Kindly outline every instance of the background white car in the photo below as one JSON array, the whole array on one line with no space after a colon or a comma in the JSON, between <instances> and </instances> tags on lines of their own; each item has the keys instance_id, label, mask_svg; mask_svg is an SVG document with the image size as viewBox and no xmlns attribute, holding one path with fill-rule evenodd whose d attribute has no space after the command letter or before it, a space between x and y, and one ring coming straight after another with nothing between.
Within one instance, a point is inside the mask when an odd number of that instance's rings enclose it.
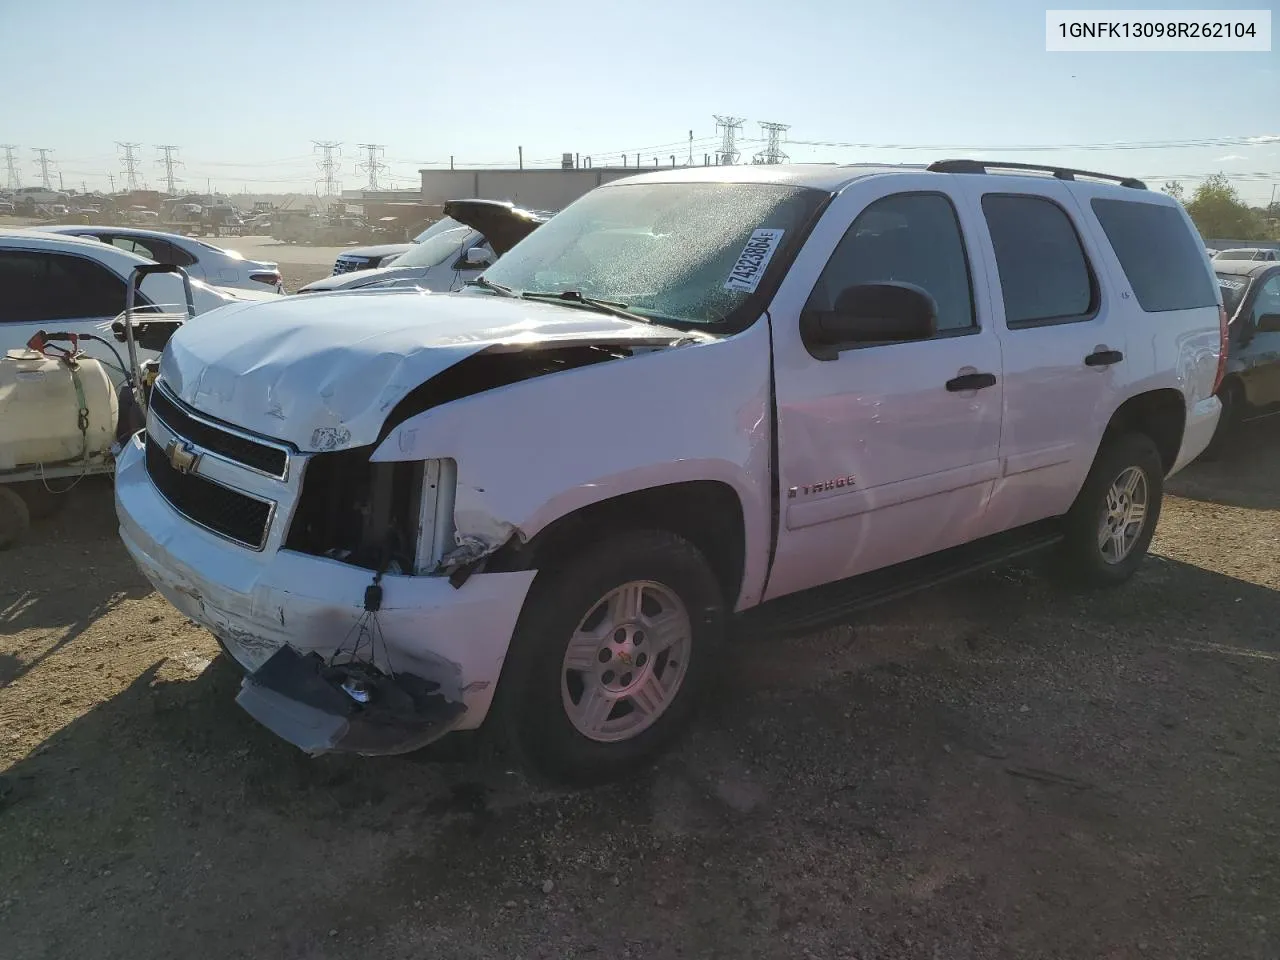
<instances>
[{"instance_id":1,"label":"background white car","mask_svg":"<svg viewBox=\"0 0 1280 960\"><path fill-rule=\"evenodd\" d=\"M388 266L339 272L301 287L296 293L311 293L374 287L412 287L435 292L447 292L460 289L513 246L551 217L549 212L523 210L509 202L478 199L451 200L444 205L444 217L426 231Z\"/></svg>"},{"instance_id":2,"label":"background white car","mask_svg":"<svg viewBox=\"0 0 1280 960\"><path fill-rule=\"evenodd\" d=\"M211 285L245 290L284 292L282 277L276 262L248 260L237 252L220 248L199 239L156 230L121 227L75 225L38 228L43 232L65 234L94 239L157 262L176 264L183 267L193 279L200 279Z\"/></svg>"},{"instance_id":3,"label":"background white car","mask_svg":"<svg viewBox=\"0 0 1280 960\"><path fill-rule=\"evenodd\" d=\"M86 354L103 361L117 383L121 378L120 361L128 362L123 344L116 343L110 325L125 309L126 286L134 267L153 261L96 240L19 229L0 231L0 357L9 350L22 349L37 331L95 334L114 343L119 353L119 358L104 344L87 341L81 345ZM145 277L136 304L144 312L185 312L185 299L180 278L174 274L158 274ZM199 314L248 299L273 299L278 295L268 290L258 292L220 289L192 279L195 312ZM142 360L158 356L153 351L138 351Z\"/></svg>"}]
</instances>

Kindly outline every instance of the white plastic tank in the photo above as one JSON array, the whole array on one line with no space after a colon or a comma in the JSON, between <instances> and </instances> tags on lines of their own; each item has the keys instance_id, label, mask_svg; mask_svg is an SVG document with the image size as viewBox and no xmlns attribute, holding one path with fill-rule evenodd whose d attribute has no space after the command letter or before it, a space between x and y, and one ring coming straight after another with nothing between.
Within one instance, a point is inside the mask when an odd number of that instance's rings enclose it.
<instances>
[{"instance_id":1,"label":"white plastic tank","mask_svg":"<svg viewBox=\"0 0 1280 960\"><path fill-rule=\"evenodd\" d=\"M107 456L114 441L118 414L117 396L107 372L98 361L85 357L78 361L76 371L82 385L88 415L87 432L83 436L79 424L80 405L71 370L63 363L30 350L12 350L0 359L0 473L21 468L78 462L83 456L85 435L90 460L99 463Z\"/></svg>"}]
</instances>

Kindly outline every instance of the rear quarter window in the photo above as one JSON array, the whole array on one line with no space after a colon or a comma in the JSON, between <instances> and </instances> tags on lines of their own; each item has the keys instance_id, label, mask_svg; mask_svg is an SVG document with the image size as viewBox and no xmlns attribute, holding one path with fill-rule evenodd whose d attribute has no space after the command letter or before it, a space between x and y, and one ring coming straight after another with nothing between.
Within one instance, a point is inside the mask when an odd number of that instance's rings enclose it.
<instances>
[{"instance_id":1,"label":"rear quarter window","mask_svg":"<svg viewBox=\"0 0 1280 960\"><path fill-rule=\"evenodd\" d=\"M1214 281L1205 265L1202 243L1192 233L1178 209L1172 206L1134 201L1094 198L1091 205L1143 312L1153 313L1216 306L1219 300Z\"/></svg>"}]
</instances>

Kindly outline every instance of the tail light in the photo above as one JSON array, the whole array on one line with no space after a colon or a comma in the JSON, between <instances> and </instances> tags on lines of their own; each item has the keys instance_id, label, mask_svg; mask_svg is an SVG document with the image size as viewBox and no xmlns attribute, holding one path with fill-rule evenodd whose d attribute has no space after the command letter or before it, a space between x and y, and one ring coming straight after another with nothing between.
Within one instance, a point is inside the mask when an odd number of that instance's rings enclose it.
<instances>
[{"instance_id":1,"label":"tail light","mask_svg":"<svg viewBox=\"0 0 1280 960\"><path fill-rule=\"evenodd\" d=\"M281 273L275 272L255 272L250 274L250 279L273 287L278 286L282 281Z\"/></svg>"},{"instance_id":2,"label":"tail light","mask_svg":"<svg viewBox=\"0 0 1280 960\"><path fill-rule=\"evenodd\" d=\"M1228 360L1229 344L1228 319L1225 307L1220 305L1219 313L1220 325L1220 352L1213 390L1214 395L1219 389L1225 376Z\"/></svg>"}]
</instances>

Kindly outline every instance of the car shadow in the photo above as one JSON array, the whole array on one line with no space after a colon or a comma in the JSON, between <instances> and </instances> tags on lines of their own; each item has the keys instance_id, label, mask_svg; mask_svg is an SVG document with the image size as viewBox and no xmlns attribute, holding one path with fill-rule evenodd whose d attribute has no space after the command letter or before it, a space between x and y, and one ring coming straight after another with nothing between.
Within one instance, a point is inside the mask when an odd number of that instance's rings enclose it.
<instances>
[{"instance_id":1,"label":"car shadow","mask_svg":"<svg viewBox=\"0 0 1280 960\"><path fill-rule=\"evenodd\" d=\"M193 678L161 659L113 698L74 720L13 765L0 783L0 890L25 907L8 918L13 955L246 956L316 957L369 955L495 955L497 945L534 943L563 929L586 953L730 956L715 944L794 935L814 944L819 955L868 954L924 928L963 956L1027 956L1053 946L1067 955L1109 955L1142 937L1176 955L1213 930L1225 954L1245 955L1255 907L1248 893L1253 831L1276 828L1275 808L1253 806L1257 796L1273 796L1280 639L1272 630L1276 592L1188 564L1156 557L1122 590L1083 594L1061 588L1033 567L1013 567L928 592L814 634L769 643L741 642L718 667L720 682L693 734L655 767L622 784L578 793L535 786L486 750L467 763L440 764L419 758L307 757L257 726L233 704L240 672L220 656ZM1245 832L1222 809L1253 809ZM637 901L664 911L657 928Z\"/></svg>"},{"instance_id":2,"label":"car shadow","mask_svg":"<svg viewBox=\"0 0 1280 960\"><path fill-rule=\"evenodd\" d=\"M88 477L57 499L58 509L49 517L35 522L22 542L0 554L0 568L7 574L0 578L0 638L28 631L58 632L58 638L35 656L23 658L11 650L0 654L0 687L8 685L82 634L96 619L122 602L147 596L152 590L120 544L112 501L112 489L109 477Z\"/></svg>"},{"instance_id":3,"label":"car shadow","mask_svg":"<svg viewBox=\"0 0 1280 960\"><path fill-rule=\"evenodd\" d=\"M1198 459L1168 481L1166 493L1188 499L1259 510L1280 510L1280 415L1241 424L1216 459Z\"/></svg>"}]
</instances>

